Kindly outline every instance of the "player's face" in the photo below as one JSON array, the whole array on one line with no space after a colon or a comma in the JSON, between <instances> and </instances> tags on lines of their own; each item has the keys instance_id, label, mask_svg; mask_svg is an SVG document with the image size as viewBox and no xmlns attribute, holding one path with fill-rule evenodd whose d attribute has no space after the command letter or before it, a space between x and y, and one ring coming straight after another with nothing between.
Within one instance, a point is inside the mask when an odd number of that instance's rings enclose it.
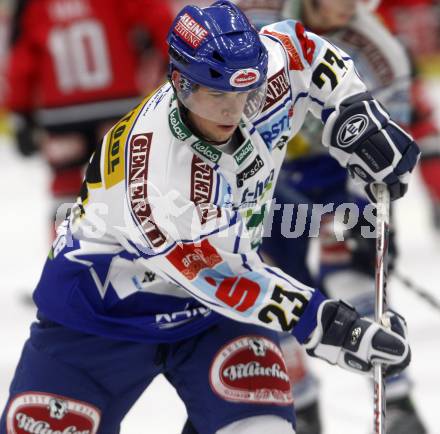
<instances>
[{"instance_id":1,"label":"player's face","mask_svg":"<svg viewBox=\"0 0 440 434\"><path fill-rule=\"evenodd\" d=\"M319 20L320 24L319 27L324 30L340 28L346 26L349 21L353 16L356 10L356 6L357 0L318 0L318 7L314 10L316 14L315 18Z\"/></svg>"},{"instance_id":2,"label":"player's face","mask_svg":"<svg viewBox=\"0 0 440 434\"><path fill-rule=\"evenodd\" d=\"M204 107L203 112L196 113L190 110L191 116L190 117L196 127L206 138L216 141L225 141L229 139L237 127L242 116L249 92L219 92L206 87L201 86L192 95L194 102L197 102L197 107ZM218 114L216 117L211 114Z\"/></svg>"},{"instance_id":3,"label":"player's face","mask_svg":"<svg viewBox=\"0 0 440 434\"><path fill-rule=\"evenodd\" d=\"M195 113L190 111L189 113L189 117L191 121L203 137L211 141L218 142L225 142L232 136L238 125L239 124L219 124L215 122L208 119L202 117Z\"/></svg>"},{"instance_id":4,"label":"player's face","mask_svg":"<svg viewBox=\"0 0 440 434\"><path fill-rule=\"evenodd\" d=\"M228 140L234 132L243 116L252 119L259 114L263 106L266 95L266 82L263 82L259 87L252 90L244 91L221 91L207 87L193 84L186 79L177 71L173 71L172 75L172 79L177 96L179 100L188 110L190 119L198 130L206 139L221 142Z\"/></svg>"}]
</instances>

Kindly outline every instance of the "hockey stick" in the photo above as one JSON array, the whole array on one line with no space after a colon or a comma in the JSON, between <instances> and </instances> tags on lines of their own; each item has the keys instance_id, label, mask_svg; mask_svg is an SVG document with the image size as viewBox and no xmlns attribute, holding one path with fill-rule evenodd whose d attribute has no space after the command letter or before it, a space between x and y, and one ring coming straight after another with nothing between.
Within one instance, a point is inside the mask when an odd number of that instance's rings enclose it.
<instances>
[{"instance_id":1,"label":"hockey stick","mask_svg":"<svg viewBox=\"0 0 440 434\"><path fill-rule=\"evenodd\" d=\"M377 202L377 227L376 250L375 283L375 321L382 324L382 318L383 314L386 309L387 301L386 287L387 283L387 262L389 229L390 199L388 190L386 184L379 184L375 187ZM385 393L385 384L383 374L382 364L374 363L374 434L385 434L386 429L385 426L386 406Z\"/></svg>"},{"instance_id":2,"label":"hockey stick","mask_svg":"<svg viewBox=\"0 0 440 434\"><path fill-rule=\"evenodd\" d=\"M440 310L440 301L424 288L416 284L411 280L397 271L393 271L392 276L399 280L406 288L416 294L430 304L434 308L437 310Z\"/></svg>"}]
</instances>

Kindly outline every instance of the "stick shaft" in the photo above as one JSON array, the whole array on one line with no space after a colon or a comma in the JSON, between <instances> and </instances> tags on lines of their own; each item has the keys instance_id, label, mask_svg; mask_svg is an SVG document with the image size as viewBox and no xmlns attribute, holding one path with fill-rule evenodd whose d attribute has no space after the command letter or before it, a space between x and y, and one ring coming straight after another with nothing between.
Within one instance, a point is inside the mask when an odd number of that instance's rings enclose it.
<instances>
[{"instance_id":1,"label":"stick shaft","mask_svg":"<svg viewBox=\"0 0 440 434\"><path fill-rule=\"evenodd\" d=\"M382 323L383 314L387 307L387 295L386 291L387 279L387 262L388 246L389 226L390 204L389 193L385 184L380 184L376 186L377 209L377 227L376 250L375 285L375 322ZM374 434L385 434L386 430L385 424L386 410L385 387L382 365L377 362L374 366Z\"/></svg>"}]
</instances>

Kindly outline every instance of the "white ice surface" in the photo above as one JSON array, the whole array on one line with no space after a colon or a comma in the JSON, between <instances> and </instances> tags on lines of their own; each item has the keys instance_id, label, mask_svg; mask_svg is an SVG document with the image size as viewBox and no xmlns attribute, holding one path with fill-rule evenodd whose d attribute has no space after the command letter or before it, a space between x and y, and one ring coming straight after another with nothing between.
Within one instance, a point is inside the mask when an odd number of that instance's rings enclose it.
<instances>
[{"instance_id":1,"label":"white ice surface","mask_svg":"<svg viewBox=\"0 0 440 434\"><path fill-rule=\"evenodd\" d=\"M48 176L44 163L37 157L25 160L17 156L10 143L3 139L0 143L0 360L0 408L6 402L9 384L24 341L28 334L28 327L34 316L34 310L21 302L21 298L30 292L37 280L48 250L47 219L49 204L46 191ZM409 370L414 382L414 400L431 434L440 434L438 414L440 403L440 312L403 287L399 282L392 280L389 286L395 306L408 320L413 354L413 361ZM440 237L430 226L427 197L417 173L407 197L398 204L396 213L401 254L398 267L406 275L440 299ZM365 378L326 365L322 362L312 360L312 366L322 382L321 404L325 434L367 434L371 432L373 408L370 388ZM123 422L122 434L179 434L186 416L185 409L174 391L163 378L159 376L144 394ZM440 84L433 84L431 94L440 101Z\"/></svg>"}]
</instances>

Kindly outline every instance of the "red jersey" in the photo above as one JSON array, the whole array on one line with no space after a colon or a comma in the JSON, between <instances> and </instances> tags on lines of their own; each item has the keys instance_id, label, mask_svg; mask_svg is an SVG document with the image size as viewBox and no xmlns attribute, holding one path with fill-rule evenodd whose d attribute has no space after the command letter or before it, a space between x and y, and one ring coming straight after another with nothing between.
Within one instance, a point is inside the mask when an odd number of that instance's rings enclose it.
<instances>
[{"instance_id":1,"label":"red jersey","mask_svg":"<svg viewBox=\"0 0 440 434\"><path fill-rule=\"evenodd\" d=\"M145 29L159 51L164 62L167 58L166 36L173 18L167 3L160 0L29 0L20 8L10 50L8 76L10 93L7 98L7 106L12 111L29 112L40 108L38 119L42 125L85 120L92 120L93 116L112 117L125 113L132 103L123 104L123 100L130 99L140 93L136 80L140 57L134 42L135 29Z\"/></svg>"},{"instance_id":2,"label":"red jersey","mask_svg":"<svg viewBox=\"0 0 440 434\"><path fill-rule=\"evenodd\" d=\"M388 28L394 33L399 33L402 29L400 27L409 28L418 24L423 28L426 24L427 19L429 22L429 17L436 19L436 15L433 8L434 4L434 0L382 0L378 6L377 12L382 18ZM405 23L399 23L398 20L403 20ZM415 23L408 23L408 21L415 21Z\"/></svg>"}]
</instances>

